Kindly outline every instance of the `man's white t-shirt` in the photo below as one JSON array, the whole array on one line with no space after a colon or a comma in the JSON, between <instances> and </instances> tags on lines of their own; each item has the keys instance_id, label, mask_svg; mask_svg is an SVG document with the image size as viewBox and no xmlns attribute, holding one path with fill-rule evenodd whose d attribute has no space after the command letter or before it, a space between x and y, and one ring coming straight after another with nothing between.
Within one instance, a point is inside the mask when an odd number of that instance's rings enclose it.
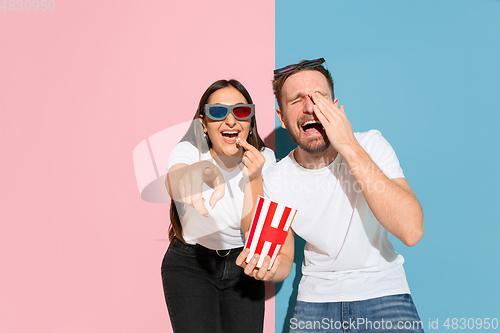
<instances>
[{"instance_id":1,"label":"man's white t-shirt","mask_svg":"<svg viewBox=\"0 0 500 333\"><path fill-rule=\"evenodd\" d=\"M217 202L213 210L208 203L211 196L214 190L204 183L202 196L205 200L205 205L209 213L208 217L202 216L193 208L181 203L176 202L176 207L179 213L183 230L183 236L185 241L190 244L198 244L214 250L221 250L237 248L244 246L244 239L241 230L241 222L243 206L245 180L241 170L238 166L231 172L224 171L214 160L209 151L201 154L201 160L210 161L218 167L225 181L225 193L223 198ZM182 141L174 147L169 156L168 168L181 163L190 165L200 161L200 157L198 149L190 143L186 141ZM274 152L270 148L266 148L261 152L266 160L262 172L276 163Z\"/></svg>"},{"instance_id":2,"label":"man's white t-shirt","mask_svg":"<svg viewBox=\"0 0 500 333\"><path fill-rule=\"evenodd\" d=\"M293 231L306 241L302 270L303 276L299 285L298 300L309 302L330 302L364 300L384 296L410 292L403 267L404 258L396 253L389 239L389 233L376 219L369 208L360 188L343 157L339 155L329 166L321 169L306 169L295 162L293 150L289 155L268 170L263 174L265 195L276 201L287 205L298 210L291 227ZM379 131L372 130L364 133L355 133L356 139L377 165L389 178L400 178L404 176L395 152ZM382 189L383 184L371 184L371 190Z\"/></svg>"}]
</instances>

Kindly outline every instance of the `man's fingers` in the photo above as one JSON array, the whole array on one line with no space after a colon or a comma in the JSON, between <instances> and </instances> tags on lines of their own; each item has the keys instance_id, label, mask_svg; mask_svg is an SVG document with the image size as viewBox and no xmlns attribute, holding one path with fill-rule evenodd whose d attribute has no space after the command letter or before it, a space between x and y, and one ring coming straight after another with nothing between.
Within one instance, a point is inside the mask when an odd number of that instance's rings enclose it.
<instances>
[{"instance_id":1,"label":"man's fingers","mask_svg":"<svg viewBox=\"0 0 500 333\"><path fill-rule=\"evenodd\" d=\"M331 123L330 121L325 115L320 108L316 105L314 105L313 108L313 110L318 119L323 126L328 125Z\"/></svg>"},{"instance_id":2,"label":"man's fingers","mask_svg":"<svg viewBox=\"0 0 500 333\"><path fill-rule=\"evenodd\" d=\"M322 95L316 92L317 93L311 93L310 96L314 103L319 107L321 111L326 112L333 115L334 115L341 112L340 111L335 103L329 97L325 96ZM338 100L335 101L338 103Z\"/></svg>"},{"instance_id":3,"label":"man's fingers","mask_svg":"<svg viewBox=\"0 0 500 333\"><path fill-rule=\"evenodd\" d=\"M321 95L314 93L309 94L309 95L312 100L314 104L313 106L313 110L316 115L320 121L321 122L323 123L323 119L328 119L327 114L326 116L325 111L327 108L319 97L317 97Z\"/></svg>"}]
</instances>

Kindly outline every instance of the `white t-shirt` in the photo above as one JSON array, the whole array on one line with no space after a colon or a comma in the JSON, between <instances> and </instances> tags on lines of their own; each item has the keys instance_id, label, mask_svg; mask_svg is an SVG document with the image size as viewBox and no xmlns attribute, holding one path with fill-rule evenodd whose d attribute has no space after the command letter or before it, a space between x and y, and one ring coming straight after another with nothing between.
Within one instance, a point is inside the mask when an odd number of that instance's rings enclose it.
<instances>
[{"instance_id":1,"label":"white t-shirt","mask_svg":"<svg viewBox=\"0 0 500 333\"><path fill-rule=\"evenodd\" d=\"M244 246L244 239L240 228L243 208L244 191L245 181L241 170L238 166L231 172L224 171L214 160L209 151L201 155L201 160L206 160L215 164L220 170L225 181L225 194L223 198L216 203L213 210L208 203L214 190L204 183L202 196L205 200L205 205L209 213L208 217L202 216L192 207L176 202L176 206L179 213L183 230L183 236L186 242L190 244L199 244L211 249L217 250L232 249ZM169 155L168 169L176 164L184 163L189 165L200 161L199 152L197 148L187 141L183 141L176 145ZM270 148L266 148L261 152L266 161L263 167L263 171L276 163L274 152Z\"/></svg>"},{"instance_id":2,"label":"white t-shirt","mask_svg":"<svg viewBox=\"0 0 500 333\"><path fill-rule=\"evenodd\" d=\"M376 219L369 208L361 191L344 158L339 154L329 166L317 170L304 168L295 162L293 152L263 174L265 195L270 198L298 210L291 227L301 237L306 241L302 270L303 276L299 285L298 300L309 302L330 302L362 300L403 293L410 293L403 267L404 258L396 253L390 241L388 232ZM395 153L390 145L377 130L373 130L363 133L355 133L355 137L379 168L390 178L400 178L404 176Z\"/></svg>"}]
</instances>

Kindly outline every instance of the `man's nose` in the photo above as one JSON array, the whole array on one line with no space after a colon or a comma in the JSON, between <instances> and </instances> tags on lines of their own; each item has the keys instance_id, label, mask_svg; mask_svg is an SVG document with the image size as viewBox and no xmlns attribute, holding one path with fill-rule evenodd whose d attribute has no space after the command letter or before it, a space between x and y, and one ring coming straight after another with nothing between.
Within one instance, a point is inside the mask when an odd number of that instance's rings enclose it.
<instances>
[{"instance_id":1,"label":"man's nose","mask_svg":"<svg viewBox=\"0 0 500 333\"><path fill-rule=\"evenodd\" d=\"M314 111L314 103L309 95L308 94L305 98L304 105L304 113L307 113L312 114Z\"/></svg>"}]
</instances>

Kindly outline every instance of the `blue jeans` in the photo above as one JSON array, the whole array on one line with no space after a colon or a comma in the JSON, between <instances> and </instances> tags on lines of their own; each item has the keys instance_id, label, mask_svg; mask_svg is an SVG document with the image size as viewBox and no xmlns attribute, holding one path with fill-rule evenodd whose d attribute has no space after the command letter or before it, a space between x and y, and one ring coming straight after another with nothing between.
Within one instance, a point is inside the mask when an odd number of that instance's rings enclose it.
<instances>
[{"instance_id":1,"label":"blue jeans","mask_svg":"<svg viewBox=\"0 0 500 333\"><path fill-rule=\"evenodd\" d=\"M297 301L293 317L290 321L290 333L313 332L375 332L379 333L392 332L423 332L423 324L420 319L410 294L399 294L360 301L346 302L318 303L305 302Z\"/></svg>"},{"instance_id":2,"label":"blue jeans","mask_svg":"<svg viewBox=\"0 0 500 333\"><path fill-rule=\"evenodd\" d=\"M244 274L243 269L234 263L243 248L228 250L216 251L208 249L200 245L185 245L176 239L169 247L163 259L161 271L165 297L172 327L175 333L191 333L195 332L212 333L236 333L240 332L259 333L263 332L264 306L265 293L264 283Z\"/></svg>"}]
</instances>

